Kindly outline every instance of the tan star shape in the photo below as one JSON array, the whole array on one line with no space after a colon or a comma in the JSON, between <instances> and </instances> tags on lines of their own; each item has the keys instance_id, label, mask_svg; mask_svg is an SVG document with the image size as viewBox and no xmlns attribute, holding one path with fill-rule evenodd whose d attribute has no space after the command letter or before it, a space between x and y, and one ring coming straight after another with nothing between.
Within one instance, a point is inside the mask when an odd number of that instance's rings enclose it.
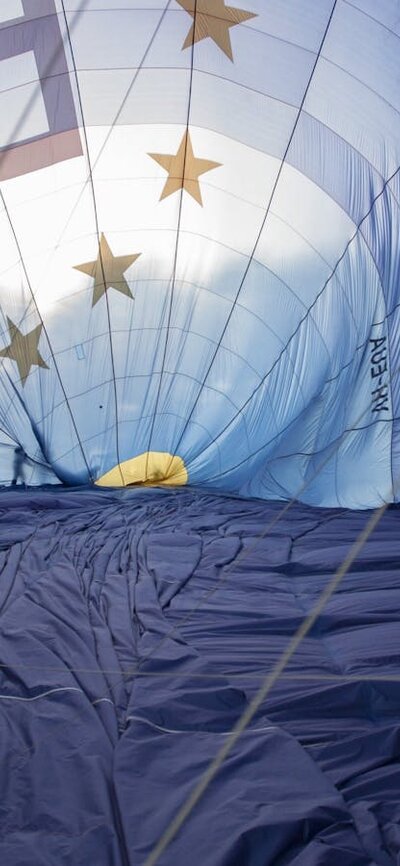
<instances>
[{"instance_id":1,"label":"tan star shape","mask_svg":"<svg viewBox=\"0 0 400 866\"><path fill-rule=\"evenodd\" d=\"M0 356L15 361L17 365L22 385L24 386L30 372L32 366L38 366L42 368L49 369L38 350L38 345L42 329L42 324L37 325L34 329L26 334L22 333L9 317L7 317L7 322L11 343L0 351Z\"/></svg>"},{"instance_id":2,"label":"tan star shape","mask_svg":"<svg viewBox=\"0 0 400 866\"><path fill-rule=\"evenodd\" d=\"M122 256L113 256L111 249L103 233L100 237L99 252L96 260L73 267L79 271L86 274L94 279L94 288L93 292L92 307L96 304L110 287L133 299L133 296L124 274L130 266L134 263L141 253Z\"/></svg>"},{"instance_id":3,"label":"tan star shape","mask_svg":"<svg viewBox=\"0 0 400 866\"><path fill-rule=\"evenodd\" d=\"M182 0L177 0L178 4L195 19L182 47L184 49L206 38L210 37L232 62L233 56L229 29L251 18L257 17L256 13L247 12L242 9L224 5L226 0L196 0Z\"/></svg>"},{"instance_id":4,"label":"tan star shape","mask_svg":"<svg viewBox=\"0 0 400 866\"><path fill-rule=\"evenodd\" d=\"M198 180L199 176L221 165L220 163L195 157L193 151L191 140L189 132L185 132L178 150L177 154L166 154L150 153L149 156L153 159L164 169L168 172L168 177L160 197L161 200L181 189L186 190L201 206L203 205L199 181Z\"/></svg>"}]
</instances>

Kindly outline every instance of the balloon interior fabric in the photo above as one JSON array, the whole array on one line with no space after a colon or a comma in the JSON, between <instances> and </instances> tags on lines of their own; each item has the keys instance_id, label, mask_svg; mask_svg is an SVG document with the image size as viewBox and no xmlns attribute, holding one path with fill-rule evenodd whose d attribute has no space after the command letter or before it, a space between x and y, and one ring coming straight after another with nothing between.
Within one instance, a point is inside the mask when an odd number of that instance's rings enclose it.
<instances>
[{"instance_id":1,"label":"balloon interior fabric","mask_svg":"<svg viewBox=\"0 0 400 866\"><path fill-rule=\"evenodd\" d=\"M1 134L0 145L0 364L0 480L9 484L14 478L14 447L20 445L29 459L26 468L29 484L98 482L118 486L146 481L195 485L264 498L285 499L302 490L300 498L310 504L364 508L398 498L392 480L399 468L400 362L399 292L400 30L398 0L235 0L57 0L2 0L0 7Z\"/></svg>"},{"instance_id":2,"label":"balloon interior fabric","mask_svg":"<svg viewBox=\"0 0 400 866\"><path fill-rule=\"evenodd\" d=\"M175 0L0 0L0 637L1 863L19 866L144 866L153 847L240 717L264 675L278 658L345 557L368 516L364 510L391 503L382 521L186 823L158 861L165 866L389 866L399 862L399 549L398 516L400 457L400 0Z\"/></svg>"}]
</instances>

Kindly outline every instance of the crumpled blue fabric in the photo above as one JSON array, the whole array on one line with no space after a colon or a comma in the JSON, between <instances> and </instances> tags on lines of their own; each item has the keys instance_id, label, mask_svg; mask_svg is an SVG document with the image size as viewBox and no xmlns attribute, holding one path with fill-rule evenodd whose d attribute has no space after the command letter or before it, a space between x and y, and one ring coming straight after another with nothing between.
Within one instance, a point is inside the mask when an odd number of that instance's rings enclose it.
<instances>
[{"instance_id":1,"label":"crumpled blue fabric","mask_svg":"<svg viewBox=\"0 0 400 866\"><path fill-rule=\"evenodd\" d=\"M369 514L295 505L260 539L283 505L214 495L198 490L80 490L3 491L0 501L0 639L1 659L0 716L0 861L8 866L140 866L224 741L250 699L365 524ZM389 866L398 863L400 847L399 682L400 616L398 508L389 509L314 627L178 835L159 860L162 866Z\"/></svg>"}]
</instances>

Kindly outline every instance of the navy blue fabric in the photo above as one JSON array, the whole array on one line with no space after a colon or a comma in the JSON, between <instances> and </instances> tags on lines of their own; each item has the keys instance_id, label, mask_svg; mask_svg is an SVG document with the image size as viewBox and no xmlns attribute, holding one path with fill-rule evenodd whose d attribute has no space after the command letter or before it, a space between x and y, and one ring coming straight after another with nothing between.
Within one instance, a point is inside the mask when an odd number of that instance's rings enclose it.
<instances>
[{"instance_id":1,"label":"navy blue fabric","mask_svg":"<svg viewBox=\"0 0 400 866\"><path fill-rule=\"evenodd\" d=\"M0 547L1 665L0 712L0 863L15 866L140 866L224 740L262 679L308 611L368 518L368 513L294 506L254 547L255 540L282 508L281 504L217 496L197 490L83 490L15 491L1 493ZM388 866L399 862L400 827L399 703L400 609L398 508L389 510L337 592L199 804L160 862L164 866ZM220 578L218 590L188 618L188 614Z\"/></svg>"}]
</instances>

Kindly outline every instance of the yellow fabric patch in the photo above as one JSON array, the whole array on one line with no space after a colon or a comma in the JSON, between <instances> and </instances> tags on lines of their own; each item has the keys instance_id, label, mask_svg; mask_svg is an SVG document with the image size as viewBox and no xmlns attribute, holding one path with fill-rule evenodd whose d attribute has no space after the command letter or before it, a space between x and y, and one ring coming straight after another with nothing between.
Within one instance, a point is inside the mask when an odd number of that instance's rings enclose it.
<instances>
[{"instance_id":1,"label":"yellow fabric patch","mask_svg":"<svg viewBox=\"0 0 400 866\"><path fill-rule=\"evenodd\" d=\"M178 486L187 484L188 474L184 462L181 457L165 452L147 452L118 464L102 476L95 482L97 486L118 487L134 485L155 486Z\"/></svg>"}]
</instances>

